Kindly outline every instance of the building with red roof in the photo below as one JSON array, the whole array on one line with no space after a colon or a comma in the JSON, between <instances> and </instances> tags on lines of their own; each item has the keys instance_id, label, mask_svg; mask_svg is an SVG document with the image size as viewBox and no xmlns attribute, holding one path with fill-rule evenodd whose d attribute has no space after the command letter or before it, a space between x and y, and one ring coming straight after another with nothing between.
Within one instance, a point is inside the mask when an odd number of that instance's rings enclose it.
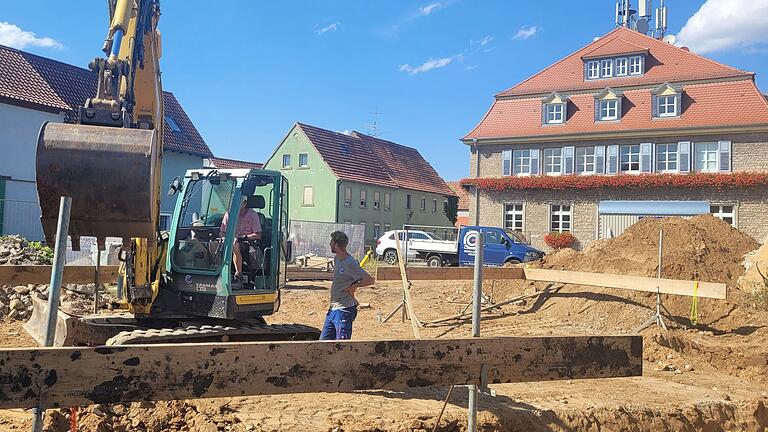
<instances>
[{"instance_id":1,"label":"building with red roof","mask_svg":"<svg viewBox=\"0 0 768 432\"><path fill-rule=\"evenodd\" d=\"M597 239L618 235L627 227L642 217L679 216L712 213L761 241L768 235L768 100L755 85L754 74L725 65L621 26L516 85L495 95L491 108L461 141L470 147L471 176L461 182L474 195L479 188L481 223L522 231L535 244L543 247L543 236L549 232L572 231L582 247Z\"/></svg>"},{"instance_id":2,"label":"building with red roof","mask_svg":"<svg viewBox=\"0 0 768 432\"><path fill-rule=\"evenodd\" d=\"M280 171L289 182L289 218L293 221L309 221L360 224L366 225L366 243L371 244L390 229L402 229L404 224L435 227L452 226L444 211L449 199L455 194L416 149L358 132L341 133L302 123L296 123L265 163L265 169Z\"/></svg>"}]
</instances>

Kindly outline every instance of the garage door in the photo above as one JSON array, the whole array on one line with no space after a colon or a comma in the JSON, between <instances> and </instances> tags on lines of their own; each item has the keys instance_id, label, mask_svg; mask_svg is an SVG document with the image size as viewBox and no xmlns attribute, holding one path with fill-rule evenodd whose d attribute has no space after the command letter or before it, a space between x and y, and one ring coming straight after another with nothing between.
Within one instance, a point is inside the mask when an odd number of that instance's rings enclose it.
<instances>
[{"instance_id":1,"label":"garage door","mask_svg":"<svg viewBox=\"0 0 768 432\"><path fill-rule=\"evenodd\" d=\"M620 235L629 227L641 219L649 217L662 217L677 216L685 218L690 218L697 215L709 213L709 203L705 201L600 201L598 207L598 238L612 238Z\"/></svg>"}]
</instances>

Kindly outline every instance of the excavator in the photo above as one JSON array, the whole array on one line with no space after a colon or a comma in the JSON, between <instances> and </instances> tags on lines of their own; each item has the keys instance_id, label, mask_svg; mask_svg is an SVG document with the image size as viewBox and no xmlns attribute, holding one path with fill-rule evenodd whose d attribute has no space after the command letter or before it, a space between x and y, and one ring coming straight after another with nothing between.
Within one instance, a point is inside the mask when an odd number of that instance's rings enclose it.
<instances>
[{"instance_id":1,"label":"excavator","mask_svg":"<svg viewBox=\"0 0 768 432\"><path fill-rule=\"evenodd\" d=\"M43 229L48 244L54 244L60 197L71 197L69 233L73 250L80 250L80 237L96 237L99 250L104 250L107 237L122 238L116 305L119 313L74 316L59 310L55 346L154 343L271 340L309 340L319 338L318 328L295 324L267 324L264 317L276 312L280 305L280 289L285 283L286 264L292 252L288 236L288 181L278 172L266 170L195 168L172 180L167 193L177 198L169 232L159 230L164 117L160 71L161 39L157 26L160 15L159 0L108 0L110 26L102 49L106 56L97 58L88 65L97 76L96 94L77 110L75 123L46 123L41 128L37 144L36 177ZM233 250L237 245L235 230L241 205L257 213L262 227L261 239L251 243L243 259L242 274L234 278ZM24 328L40 343L44 338L46 302L35 298L33 316ZM228 213L228 223L222 229L222 221Z\"/></svg>"}]
</instances>

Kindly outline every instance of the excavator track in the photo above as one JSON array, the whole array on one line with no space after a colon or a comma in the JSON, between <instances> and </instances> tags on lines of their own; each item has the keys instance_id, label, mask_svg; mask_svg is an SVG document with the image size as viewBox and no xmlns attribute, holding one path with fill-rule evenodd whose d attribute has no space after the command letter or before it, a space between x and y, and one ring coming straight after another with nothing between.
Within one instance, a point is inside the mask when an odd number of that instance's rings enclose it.
<instances>
[{"instance_id":1,"label":"excavator track","mask_svg":"<svg viewBox=\"0 0 768 432\"><path fill-rule=\"evenodd\" d=\"M165 343L188 343L221 342L266 341L305 340L315 340L319 338L320 332L317 328L299 324L248 324L246 325L210 325L188 326L160 329L142 329L121 332L107 340L106 345L152 344Z\"/></svg>"}]
</instances>

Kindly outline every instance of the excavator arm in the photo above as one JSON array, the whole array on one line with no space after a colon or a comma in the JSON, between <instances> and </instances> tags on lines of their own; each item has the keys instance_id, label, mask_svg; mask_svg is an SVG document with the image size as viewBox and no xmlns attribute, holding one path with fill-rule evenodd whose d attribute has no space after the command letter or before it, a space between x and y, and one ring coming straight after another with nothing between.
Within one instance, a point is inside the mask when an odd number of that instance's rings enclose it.
<instances>
[{"instance_id":1,"label":"excavator arm","mask_svg":"<svg viewBox=\"0 0 768 432\"><path fill-rule=\"evenodd\" d=\"M104 250L106 237L122 237L124 263L120 282L124 307L139 315L148 313L157 294L165 247L158 231L163 133L163 97L159 67L161 48L157 23L160 15L159 0L109 0L110 24L103 48L105 56L93 60L89 66L96 76L95 94L78 109L75 124L47 123L42 126L37 142L36 180L42 213L41 218L46 241L52 244L55 236L59 202L62 196L72 197L69 232L74 250L79 250L80 236L95 236L99 249Z\"/></svg>"}]
</instances>

